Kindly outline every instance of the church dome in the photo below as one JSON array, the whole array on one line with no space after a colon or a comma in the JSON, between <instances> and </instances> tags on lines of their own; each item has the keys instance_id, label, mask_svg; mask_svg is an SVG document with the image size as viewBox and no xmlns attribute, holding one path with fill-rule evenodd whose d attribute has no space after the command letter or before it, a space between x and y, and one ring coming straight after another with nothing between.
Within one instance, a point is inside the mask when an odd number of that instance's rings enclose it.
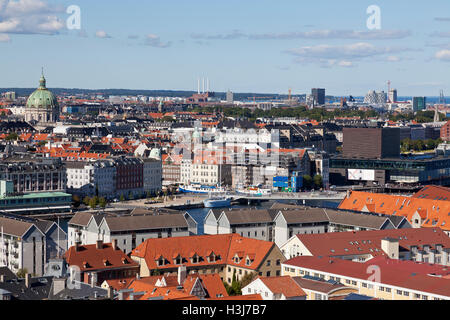
<instances>
[{"instance_id":1,"label":"church dome","mask_svg":"<svg viewBox=\"0 0 450 320\"><path fill-rule=\"evenodd\" d=\"M42 75L39 84L40 84L37 90L32 93L29 97L26 104L26 108L35 109L33 108L40 109L50 110L58 108L58 102L56 96L46 88L46 80L43 74Z\"/></svg>"}]
</instances>

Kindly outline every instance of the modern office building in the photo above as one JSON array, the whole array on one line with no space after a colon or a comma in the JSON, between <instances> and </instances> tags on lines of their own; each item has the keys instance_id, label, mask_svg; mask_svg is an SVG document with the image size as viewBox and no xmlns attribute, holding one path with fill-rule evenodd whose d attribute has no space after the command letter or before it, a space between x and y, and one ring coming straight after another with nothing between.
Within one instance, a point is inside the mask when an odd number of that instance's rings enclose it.
<instances>
[{"instance_id":1,"label":"modern office building","mask_svg":"<svg viewBox=\"0 0 450 320\"><path fill-rule=\"evenodd\" d=\"M397 89L391 89L389 92L389 101L390 103L394 103L398 101L398 98Z\"/></svg>"},{"instance_id":2,"label":"modern office building","mask_svg":"<svg viewBox=\"0 0 450 320\"><path fill-rule=\"evenodd\" d=\"M413 105L413 110L414 112L426 110L426 97L413 97L412 103Z\"/></svg>"},{"instance_id":3,"label":"modern office building","mask_svg":"<svg viewBox=\"0 0 450 320\"><path fill-rule=\"evenodd\" d=\"M386 103L387 99L387 95L384 91L378 92L374 92L376 91L372 90L368 92L364 99L364 103L371 104L382 104Z\"/></svg>"},{"instance_id":4,"label":"modern office building","mask_svg":"<svg viewBox=\"0 0 450 320\"><path fill-rule=\"evenodd\" d=\"M343 156L347 158L360 158L371 159L396 158L400 156L400 128L343 128Z\"/></svg>"},{"instance_id":5,"label":"modern office building","mask_svg":"<svg viewBox=\"0 0 450 320\"><path fill-rule=\"evenodd\" d=\"M324 105L325 103L325 89L315 88L314 87L311 91L311 94L314 100L314 104L317 105Z\"/></svg>"},{"instance_id":6,"label":"modern office building","mask_svg":"<svg viewBox=\"0 0 450 320\"><path fill-rule=\"evenodd\" d=\"M337 185L366 182L374 182L380 185L384 185L388 183L417 184L423 185L428 184L446 185L450 184L450 158L443 156L430 157L426 158L421 157L372 159L354 158L339 156L335 156L330 159L330 184Z\"/></svg>"},{"instance_id":7,"label":"modern office building","mask_svg":"<svg viewBox=\"0 0 450 320\"><path fill-rule=\"evenodd\" d=\"M232 92L229 90L226 95L226 102L229 104L233 104L234 102L234 96L233 92Z\"/></svg>"}]
</instances>

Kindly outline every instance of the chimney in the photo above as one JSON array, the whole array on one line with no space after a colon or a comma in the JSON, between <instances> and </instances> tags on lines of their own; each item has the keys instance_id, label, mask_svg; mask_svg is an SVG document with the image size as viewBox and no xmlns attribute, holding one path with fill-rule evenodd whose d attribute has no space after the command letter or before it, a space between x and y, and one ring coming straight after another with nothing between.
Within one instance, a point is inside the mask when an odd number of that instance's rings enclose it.
<instances>
[{"instance_id":1,"label":"chimney","mask_svg":"<svg viewBox=\"0 0 450 320\"><path fill-rule=\"evenodd\" d=\"M381 248L390 259L394 259L398 260L399 258L399 239L385 238L381 240Z\"/></svg>"},{"instance_id":2,"label":"chimney","mask_svg":"<svg viewBox=\"0 0 450 320\"><path fill-rule=\"evenodd\" d=\"M97 240L96 245L96 249L98 250L103 249L103 241L101 240Z\"/></svg>"},{"instance_id":3,"label":"chimney","mask_svg":"<svg viewBox=\"0 0 450 320\"><path fill-rule=\"evenodd\" d=\"M96 285L97 281L97 273L91 273L91 286L93 289Z\"/></svg>"},{"instance_id":4,"label":"chimney","mask_svg":"<svg viewBox=\"0 0 450 320\"><path fill-rule=\"evenodd\" d=\"M31 274L27 273L25 276L25 286L28 288L32 287L31 286Z\"/></svg>"},{"instance_id":5,"label":"chimney","mask_svg":"<svg viewBox=\"0 0 450 320\"><path fill-rule=\"evenodd\" d=\"M65 289L66 289L66 279L64 278L54 278L53 281L53 295L55 295L59 293Z\"/></svg>"},{"instance_id":6,"label":"chimney","mask_svg":"<svg viewBox=\"0 0 450 320\"><path fill-rule=\"evenodd\" d=\"M118 248L118 241L117 239L113 239L112 244L112 246L113 250L117 250Z\"/></svg>"},{"instance_id":7,"label":"chimney","mask_svg":"<svg viewBox=\"0 0 450 320\"><path fill-rule=\"evenodd\" d=\"M75 243L75 251L78 252L79 252L80 247L81 243L81 241L77 240Z\"/></svg>"},{"instance_id":8,"label":"chimney","mask_svg":"<svg viewBox=\"0 0 450 320\"><path fill-rule=\"evenodd\" d=\"M186 266L179 266L178 269L178 284L182 286L185 280L187 275L187 271Z\"/></svg>"},{"instance_id":9,"label":"chimney","mask_svg":"<svg viewBox=\"0 0 450 320\"><path fill-rule=\"evenodd\" d=\"M140 276L138 272L136 275L136 280L140 280Z\"/></svg>"},{"instance_id":10,"label":"chimney","mask_svg":"<svg viewBox=\"0 0 450 320\"><path fill-rule=\"evenodd\" d=\"M112 300L114 296L114 292L112 287L110 287L112 286L108 287L107 293L108 299Z\"/></svg>"},{"instance_id":11,"label":"chimney","mask_svg":"<svg viewBox=\"0 0 450 320\"><path fill-rule=\"evenodd\" d=\"M4 283L5 281L5 275L0 275L0 283Z\"/></svg>"}]
</instances>

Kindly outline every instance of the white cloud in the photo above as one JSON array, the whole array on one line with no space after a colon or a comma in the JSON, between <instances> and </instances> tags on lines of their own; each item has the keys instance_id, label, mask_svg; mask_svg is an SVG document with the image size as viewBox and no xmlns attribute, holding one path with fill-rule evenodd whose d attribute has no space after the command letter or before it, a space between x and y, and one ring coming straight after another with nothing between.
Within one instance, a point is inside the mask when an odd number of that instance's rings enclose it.
<instances>
[{"instance_id":1,"label":"white cloud","mask_svg":"<svg viewBox=\"0 0 450 320\"><path fill-rule=\"evenodd\" d=\"M96 32L95 35L98 38L107 39L105 38L110 38L112 37L103 30L100 30Z\"/></svg>"},{"instance_id":2,"label":"white cloud","mask_svg":"<svg viewBox=\"0 0 450 320\"><path fill-rule=\"evenodd\" d=\"M379 47L369 43L361 42L343 45L331 45L325 44L313 46L305 46L300 48L292 49L285 51L287 53L294 56L297 63L317 63L326 67L335 66L350 67L354 66L354 61L369 58L373 58L384 57L389 54L397 52L401 52L410 51L411 49L399 47ZM391 60L395 59L390 56Z\"/></svg>"},{"instance_id":3,"label":"white cloud","mask_svg":"<svg viewBox=\"0 0 450 320\"><path fill-rule=\"evenodd\" d=\"M353 63L351 61L347 61L343 60L339 62L338 65L342 67L353 67Z\"/></svg>"},{"instance_id":4,"label":"white cloud","mask_svg":"<svg viewBox=\"0 0 450 320\"><path fill-rule=\"evenodd\" d=\"M148 34L145 39L144 45L161 48L166 48L171 46L171 42L162 42L159 36L158 36L154 34Z\"/></svg>"},{"instance_id":5,"label":"white cloud","mask_svg":"<svg viewBox=\"0 0 450 320\"><path fill-rule=\"evenodd\" d=\"M388 56L386 59L386 61L391 62L399 62L401 59L397 56Z\"/></svg>"},{"instance_id":6,"label":"white cloud","mask_svg":"<svg viewBox=\"0 0 450 320\"><path fill-rule=\"evenodd\" d=\"M435 58L442 61L450 61L450 50L445 49L445 50L438 51L435 55Z\"/></svg>"},{"instance_id":7,"label":"white cloud","mask_svg":"<svg viewBox=\"0 0 450 320\"><path fill-rule=\"evenodd\" d=\"M192 34L191 37L195 39L216 40L231 40L245 38L251 40L278 40L301 39L345 39L368 40L402 39L411 36L411 32L407 30L383 30L365 31L343 30L318 30L302 32L271 33L255 34L247 34L238 30L234 30L230 33L218 34L213 35L201 34Z\"/></svg>"},{"instance_id":8,"label":"white cloud","mask_svg":"<svg viewBox=\"0 0 450 320\"><path fill-rule=\"evenodd\" d=\"M0 34L0 42L9 42L11 41L10 37L6 34Z\"/></svg>"},{"instance_id":9,"label":"white cloud","mask_svg":"<svg viewBox=\"0 0 450 320\"><path fill-rule=\"evenodd\" d=\"M43 34L52 35L56 34L65 27L65 23L57 15L64 12L63 6L50 5L43 1L39 0L19 0L15 1L11 0L0 0L0 33L19 34Z\"/></svg>"}]
</instances>

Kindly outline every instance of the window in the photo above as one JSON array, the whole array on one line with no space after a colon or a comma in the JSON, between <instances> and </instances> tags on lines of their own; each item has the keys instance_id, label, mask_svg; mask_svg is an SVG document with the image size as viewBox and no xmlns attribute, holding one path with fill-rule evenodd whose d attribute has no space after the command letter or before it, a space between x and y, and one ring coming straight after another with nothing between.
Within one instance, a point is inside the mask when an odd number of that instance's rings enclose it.
<instances>
[{"instance_id":1,"label":"window","mask_svg":"<svg viewBox=\"0 0 450 320\"><path fill-rule=\"evenodd\" d=\"M267 277L270 277L271 275L271 271L267 271L266 274Z\"/></svg>"},{"instance_id":2,"label":"window","mask_svg":"<svg viewBox=\"0 0 450 320\"><path fill-rule=\"evenodd\" d=\"M270 266L271 264L271 260L267 260L267 264L265 265Z\"/></svg>"}]
</instances>

